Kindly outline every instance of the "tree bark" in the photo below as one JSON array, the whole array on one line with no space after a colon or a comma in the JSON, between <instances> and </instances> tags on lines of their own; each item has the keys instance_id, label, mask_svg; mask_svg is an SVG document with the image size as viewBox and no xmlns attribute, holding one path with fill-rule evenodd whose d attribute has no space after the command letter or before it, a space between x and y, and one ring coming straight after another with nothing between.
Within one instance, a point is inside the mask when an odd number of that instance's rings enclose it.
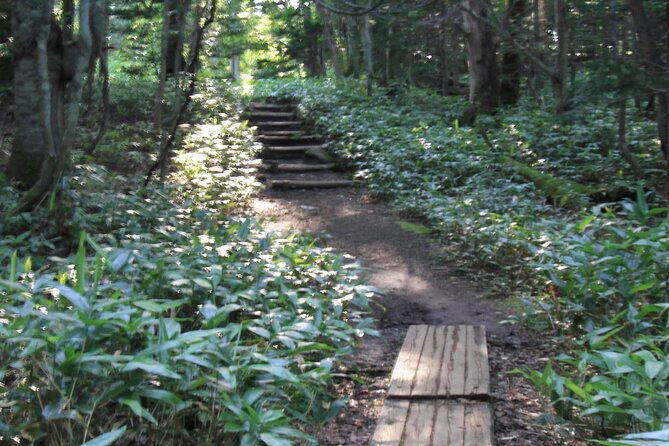
<instances>
[{"instance_id":1,"label":"tree bark","mask_svg":"<svg viewBox=\"0 0 669 446\"><path fill-rule=\"evenodd\" d=\"M360 73L360 48L358 36L359 30L358 18L355 16L346 16L346 43L347 65L347 69L346 74L349 76L358 77Z\"/></svg>"},{"instance_id":2,"label":"tree bark","mask_svg":"<svg viewBox=\"0 0 669 446\"><path fill-rule=\"evenodd\" d=\"M164 94L166 85L167 73L167 57L169 34L169 23L172 5L172 0L164 0L163 5L163 12L161 42L161 49L159 73L159 80L155 97L153 114L154 128L157 129L161 129L162 123L162 111Z\"/></svg>"},{"instance_id":3,"label":"tree bark","mask_svg":"<svg viewBox=\"0 0 669 446\"><path fill-rule=\"evenodd\" d=\"M373 44L370 19L369 14L366 14L363 19L362 34L364 54L366 64L367 78L367 92L368 96L372 96L374 76L374 67ZM370 6L372 4L370 0Z\"/></svg>"},{"instance_id":4,"label":"tree bark","mask_svg":"<svg viewBox=\"0 0 669 446\"><path fill-rule=\"evenodd\" d=\"M327 48L330 53L335 73L335 78L339 80L343 79L343 70L339 47L336 40L335 29L332 14L324 9L319 7L318 10L320 16L323 23L323 30L325 41Z\"/></svg>"},{"instance_id":5,"label":"tree bark","mask_svg":"<svg viewBox=\"0 0 669 446\"><path fill-rule=\"evenodd\" d=\"M645 66L648 73L655 78L665 76L664 69L662 65L659 52L655 43L653 29L647 17L642 0L629 0L634 30L638 37ZM657 91L657 101L656 118L661 149L664 155L667 168L667 181L669 184L669 91L665 90Z\"/></svg>"},{"instance_id":6,"label":"tree bark","mask_svg":"<svg viewBox=\"0 0 669 446\"><path fill-rule=\"evenodd\" d=\"M496 55L497 45L493 35L493 31L488 25L477 18L487 19L490 11L490 3L486 0L466 0L462 18L462 26L466 37L467 55L469 74L469 100L473 105L475 113L488 113L499 104L499 91Z\"/></svg>"},{"instance_id":7,"label":"tree bark","mask_svg":"<svg viewBox=\"0 0 669 446\"><path fill-rule=\"evenodd\" d=\"M555 103L555 110L557 114L561 114L569 108L570 100L566 87L566 76L568 65L568 33L566 20L567 16L567 6L565 0L554 0L555 16L555 29L557 36L557 52L553 76L551 78Z\"/></svg>"},{"instance_id":8,"label":"tree bark","mask_svg":"<svg viewBox=\"0 0 669 446\"><path fill-rule=\"evenodd\" d=\"M520 82L522 67L522 63L521 56L518 50L511 45L507 44L503 46L502 57L502 64L501 87L500 97L502 104L509 105L516 104L520 97ZM504 21L509 32L511 39L515 39L517 34L517 30L526 14L527 5L526 0L509 0L508 3L506 16Z\"/></svg>"},{"instance_id":9,"label":"tree bark","mask_svg":"<svg viewBox=\"0 0 669 446\"><path fill-rule=\"evenodd\" d=\"M15 40L14 54L15 62L15 111L16 135L8 168L8 175L28 189L22 196L11 213L29 210L41 201L56 185L63 171L67 153L74 144L80 109L83 85L92 45L90 22L91 1L98 2L103 0L80 0L78 4L78 36L71 36L67 28L72 28L70 11L64 10L62 30L55 21L52 1L39 0L13 0L12 5L12 27Z\"/></svg>"}]
</instances>

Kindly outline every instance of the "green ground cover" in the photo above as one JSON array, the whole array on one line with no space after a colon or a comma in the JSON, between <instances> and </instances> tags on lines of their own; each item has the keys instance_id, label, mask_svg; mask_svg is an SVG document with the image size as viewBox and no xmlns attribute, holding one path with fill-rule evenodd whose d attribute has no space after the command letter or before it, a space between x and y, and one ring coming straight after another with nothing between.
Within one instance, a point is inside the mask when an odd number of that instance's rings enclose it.
<instances>
[{"instance_id":1,"label":"green ground cover","mask_svg":"<svg viewBox=\"0 0 669 446\"><path fill-rule=\"evenodd\" d=\"M488 278L505 294L514 293L528 303L535 324L546 324L566 340L564 354L552 360L543 371L521 371L551 398L559 415L604 439L620 434L651 430L652 436L625 439L624 444L643 444L645 440L666 442L669 434L664 428L669 421L668 295L669 265L668 212L652 185L659 184L659 149L653 135L653 124L638 113L629 123L629 146L638 157L648 182L637 185L615 147L616 124L614 111L605 107L580 109L558 120L528 103L479 120L471 128L458 125L464 102L458 98L445 98L419 90L392 95L381 89L368 98L362 84L310 81L265 81L255 84L255 96L299 101L302 114L331 142L341 161L356 168L358 178L377 195L392 200L401 213L430 227L435 238L440 240L448 260L489 272Z\"/></svg>"}]
</instances>

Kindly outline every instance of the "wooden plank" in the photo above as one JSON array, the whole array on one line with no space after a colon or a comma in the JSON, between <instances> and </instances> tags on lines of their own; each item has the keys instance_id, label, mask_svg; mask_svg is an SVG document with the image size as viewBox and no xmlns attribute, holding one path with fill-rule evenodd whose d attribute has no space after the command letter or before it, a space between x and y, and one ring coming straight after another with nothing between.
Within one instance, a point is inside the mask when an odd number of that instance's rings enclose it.
<instances>
[{"instance_id":1,"label":"wooden plank","mask_svg":"<svg viewBox=\"0 0 669 446\"><path fill-rule=\"evenodd\" d=\"M279 111L254 111L256 110L250 112L247 116L248 116L250 120L263 119L291 119L295 118L296 114L294 111L287 112Z\"/></svg>"},{"instance_id":2,"label":"wooden plank","mask_svg":"<svg viewBox=\"0 0 669 446\"><path fill-rule=\"evenodd\" d=\"M386 400L376 429L370 445L375 446L493 446L493 434L492 413L491 407L488 403L474 402L432 401Z\"/></svg>"},{"instance_id":3,"label":"wooden plank","mask_svg":"<svg viewBox=\"0 0 669 446\"><path fill-rule=\"evenodd\" d=\"M323 150L327 148L327 145L323 144L318 145L306 145L284 146L271 146L267 148L268 151L278 153L304 152L311 150Z\"/></svg>"},{"instance_id":4,"label":"wooden plank","mask_svg":"<svg viewBox=\"0 0 669 446\"><path fill-rule=\"evenodd\" d=\"M482 326L467 326L467 356L466 360L467 368L467 373L466 380L463 391L463 395L487 395L490 391L490 382L488 358L488 354L486 342L485 328Z\"/></svg>"},{"instance_id":5,"label":"wooden plank","mask_svg":"<svg viewBox=\"0 0 669 446\"><path fill-rule=\"evenodd\" d=\"M444 350L444 364L442 368L439 388L436 395L448 397L452 395L464 395L464 385L467 371L466 356L466 326L449 326L445 341L446 343Z\"/></svg>"},{"instance_id":6,"label":"wooden plank","mask_svg":"<svg viewBox=\"0 0 669 446\"><path fill-rule=\"evenodd\" d=\"M259 139L266 143L296 143L311 142L319 138L315 136L305 135L261 135Z\"/></svg>"},{"instance_id":7,"label":"wooden plank","mask_svg":"<svg viewBox=\"0 0 669 446\"><path fill-rule=\"evenodd\" d=\"M287 127L300 126L302 122L293 120L291 121L251 121L253 126L264 127Z\"/></svg>"},{"instance_id":8,"label":"wooden plank","mask_svg":"<svg viewBox=\"0 0 669 446\"><path fill-rule=\"evenodd\" d=\"M286 172L301 172L314 171L329 170L334 168L336 166L332 163L324 164L315 164L293 163L279 163L276 167L278 170Z\"/></svg>"},{"instance_id":9,"label":"wooden plank","mask_svg":"<svg viewBox=\"0 0 669 446\"><path fill-rule=\"evenodd\" d=\"M350 187L354 186L353 181L347 180L268 180L268 186L272 188L290 189L327 188Z\"/></svg>"},{"instance_id":10,"label":"wooden plank","mask_svg":"<svg viewBox=\"0 0 669 446\"><path fill-rule=\"evenodd\" d=\"M436 404L429 402L412 402L409 409L402 439L402 445L407 446L412 445L419 446L435 444L432 441L435 421Z\"/></svg>"},{"instance_id":11,"label":"wooden plank","mask_svg":"<svg viewBox=\"0 0 669 446\"><path fill-rule=\"evenodd\" d=\"M437 396L441 369L443 364L443 357L446 335L446 327L442 326L429 326L419 360L415 367L417 367L416 379L413 388L411 392L411 396Z\"/></svg>"},{"instance_id":12,"label":"wooden plank","mask_svg":"<svg viewBox=\"0 0 669 446\"><path fill-rule=\"evenodd\" d=\"M428 329L428 325L413 325L410 326L399 354L391 378L390 387L388 393L388 397L410 397L416 374L416 369L425 340Z\"/></svg>"},{"instance_id":13,"label":"wooden plank","mask_svg":"<svg viewBox=\"0 0 669 446\"><path fill-rule=\"evenodd\" d=\"M492 418L492 410L489 404L483 403L472 403L465 406L465 424L464 428L465 432L465 446L473 445L482 446L492 446L494 442L494 434Z\"/></svg>"},{"instance_id":14,"label":"wooden plank","mask_svg":"<svg viewBox=\"0 0 669 446\"><path fill-rule=\"evenodd\" d=\"M475 397L488 395L490 390L488 361L484 327L462 326L423 326L410 328L393 370L388 396L392 398L430 398Z\"/></svg>"},{"instance_id":15,"label":"wooden plank","mask_svg":"<svg viewBox=\"0 0 669 446\"><path fill-rule=\"evenodd\" d=\"M373 438L371 442L371 446L399 446L402 438L409 408L410 402L406 400L385 400Z\"/></svg>"},{"instance_id":16,"label":"wooden plank","mask_svg":"<svg viewBox=\"0 0 669 446\"><path fill-rule=\"evenodd\" d=\"M256 102L250 104L250 108L254 110L267 110L271 111L282 110L292 110L296 109L297 105L292 103L262 103Z\"/></svg>"},{"instance_id":17,"label":"wooden plank","mask_svg":"<svg viewBox=\"0 0 669 446\"><path fill-rule=\"evenodd\" d=\"M282 130L280 131L268 131L262 132L263 137L264 136L288 136L292 137L299 136L304 136L304 132L300 130Z\"/></svg>"},{"instance_id":18,"label":"wooden plank","mask_svg":"<svg viewBox=\"0 0 669 446\"><path fill-rule=\"evenodd\" d=\"M438 405L435 418L434 431L434 445L461 446L467 446L465 442L465 404L461 403L447 403Z\"/></svg>"}]
</instances>

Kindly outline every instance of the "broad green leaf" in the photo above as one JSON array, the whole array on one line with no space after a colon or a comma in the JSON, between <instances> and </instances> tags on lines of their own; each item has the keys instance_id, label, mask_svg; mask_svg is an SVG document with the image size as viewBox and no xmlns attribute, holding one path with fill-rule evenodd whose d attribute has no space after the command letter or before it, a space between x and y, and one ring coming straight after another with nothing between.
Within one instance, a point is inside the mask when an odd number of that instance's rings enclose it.
<instances>
[{"instance_id":1,"label":"broad green leaf","mask_svg":"<svg viewBox=\"0 0 669 446\"><path fill-rule=\"evenodd\" d=\"M174 379L179 379L182 377L167 367L167 366L149 358L141 358L130 362L121 370L127 372L139 369L148 372L148 373Z\"/></svg>"},{"instance_id":2,"label":"broad green leaf","mask_svg":"<svg viewBox=\"0 0 669 446\"><path fill-rule=\"evenodd\" d=\"M162 303L156 300L142 300L132 301L133 305L150 312L160 313L174 308L177 308L189 302L189 299L178 299L180 300L167 301Z\"/></svg>"},{"instance_id":3,"label":"broad green leaf","mask_svg":"<svg viewBox=\"0 0 669 446\"><path fill-rule=\"evenodd\" d=\"M87 311L89 308L89 304L87 299L78 292L71 288L64 285L57 285L55 288L59 291L60 295L64 297L76 308L82 311Z\"/></svg>"},{"instance_id":4,"label":"broad green leaf","mask_svg":"<svg viewBox=\"0 0 669 446\"><path fill-rule=\"evenodd\" d=\"M120 428L109 432L99 436L82 444L81 446L109 446L122 437L126 430L125 426Z\"/></svg>"}]
</instances>

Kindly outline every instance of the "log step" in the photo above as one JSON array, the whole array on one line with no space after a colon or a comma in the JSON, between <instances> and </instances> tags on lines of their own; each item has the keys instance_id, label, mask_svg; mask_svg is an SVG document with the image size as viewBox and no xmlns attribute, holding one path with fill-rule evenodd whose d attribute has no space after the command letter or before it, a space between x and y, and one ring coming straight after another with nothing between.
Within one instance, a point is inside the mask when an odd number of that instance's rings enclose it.
<instances>
[{"instance_id":1,"label":"log step","mask_svg":"<svg viewBox=\"0 0 669 446\"><path fill-rule=\"evenodd\" d=\"M286 144L291 143L310 142L315 140L319 138L314 136L304 135L271 135L263 134L260 138L261 141L265 143Z\"/></svg>"},{"instance_id":2,"label":"log step","mask_svg":"<svg viewBox=\"0 0 669 446\"><path fill-rule=\"evenodd\" d=\"M318 164L296 163L272 163L262 166L269 170L274 170L286 172L302 172L323 171L330 170L335 167L335 163Z\"/></svg>"},{"instance_id":3,"label":"log step","mask_svg":"<svg viewBox=\"0 0 669 446\"><path fill-rule=\"evenodd\" d=\"M325 150L327 147L327 145L322 144L320 145L306 145L284 146L270 146L265 149L271 153L282 154L296 153L305 152L312 150Z\"/></svg>"},{"instance_id":4,"label":"log step","mask_svg":"<svg viewBox=\"0 0 669 446\"><path fill-rule=\"evenodd\" d=\"M300 189L323 188L329 188L350 187L354 186L353 181L347 180L269 180L267 185L271 188L284 189Z\"/></svg>"},{"instance_id":5,"label":"log step","mask_svg":"<svg viewBox=\"0 0 669 446\"><path fill-rule=\"evenodd\" d=\"M246 116L252 121L256 120L269 119L274 119L279 120L284 119L289 120L295 118L296 114L294 111L287 112L281 111L252 111Z\"/></svg>"},{"instance_id":6,"label":"log step","mask_svg":"<svg viewBox=\"0 0 669 446\"><path fill-rule=\"evenodd\" d=\"M386 400L382 409L377 427L371 442L371 446L493 446L493 431L492 412L489 404L477 402L431 401Z\"/></svg>"},{"instance_id":7,"label":"log step","mask_svg":"<svg viewBox=\"0 0 669 446\"><path fill-rule=\"evenodd\" d=\"M413 325L409 329L392 374L388 398L469 398L488 397L490 390L488 358L484 326L441 326Z\"/></svg>"},{"instance_id":8,"label":"log step","mask_svg":"<svg viewBox=\"0 0 669 446\"><path fill-rule=\"evenodd\" d=\"M293 111L297 109L297 104L289 103L261 103L255 102L251 103L249 108L252 110L263 111L284 111L288 110Z\"/></svg>"},{"instance_id":9,"label":"log step","mask_svg":"<svg viewBox=\"0 0 669 446\"><path fill-rule=\"evenodd\" d=\"M297 137L304 136L304 132L300 130L285 130L283 131L268 131L262 132L261 136L270 137L280 136L289 137Z\"/></svg>"},{"instance_id":10,"label":"log step","mask_svg":"<svg viewBox=\"0 0 669 446\"><path fill-rule=\"evenodd\" d=\"M251 124L258 127L297 127L301 125L301 121L250 121Z\"/></svg>"}]
</instances>

